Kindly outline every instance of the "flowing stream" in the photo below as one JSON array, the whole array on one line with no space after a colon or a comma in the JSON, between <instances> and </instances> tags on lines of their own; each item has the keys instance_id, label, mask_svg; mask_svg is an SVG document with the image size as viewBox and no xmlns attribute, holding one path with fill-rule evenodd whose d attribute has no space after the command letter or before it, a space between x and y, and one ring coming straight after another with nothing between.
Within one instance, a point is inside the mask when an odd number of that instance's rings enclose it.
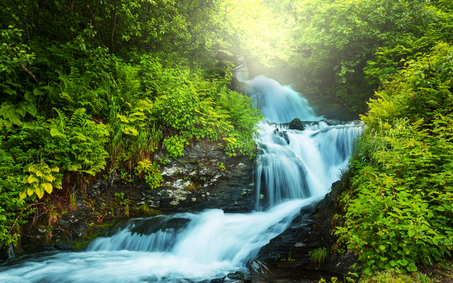
<instances>
[{"instance_id":1,"label":"flowing stream","mask_svg":"<svg viewBox=\"0 0 453 283\"><path fill-rule=\"evenodd\" d=\"M185 213L158 216L144 219L132 219L111 235L93 240L84 252L43 253L15 259L0 268L0 282L157 282L208 282L212 279L222 277L231 272L246 271L246 263L255 257L261 247L285 230L303 207L321 199L329 190L332 182L338 179L339 171L347 162L353 140L361 131L361 126L353 123L330 126L314 113L305 99L288 87L283 87L275 81L264 77L258 77L246 83L253 87L253 97L267 120L260 123L256 177L256 211L244 214L228 214L219 209L213 209L198 213ZM305 122L305 131L289 130L283 123L289 122L296 117Z\"/></svg>"}]
</instances>

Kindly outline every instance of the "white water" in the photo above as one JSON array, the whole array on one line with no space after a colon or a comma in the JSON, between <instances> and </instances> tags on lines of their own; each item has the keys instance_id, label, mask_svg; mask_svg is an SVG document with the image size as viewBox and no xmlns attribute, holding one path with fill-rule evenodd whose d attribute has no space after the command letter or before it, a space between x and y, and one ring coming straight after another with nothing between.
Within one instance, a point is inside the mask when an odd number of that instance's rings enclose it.
<instances>
[{"instance_id":1,"label":"white water","mask_svg":"<svg viewBox=\"0 0 453 283\"><path fill-rule=\"evenodd\" d=\"M257 202L257 208L270 207L286 199L292 199L305 198L310 196L317 197L322 197L329 191L333 182L337 180L341 168L347 165L353 140L360 133L362 128L354 122L343 125L331 126L320 120L324 117L317 116L308 104L307 100L288 87L282 86L276 81L260 76L247 83L254 88L253 96L258 106L268 121L260 123L260 132L257 143L260 154L257 159L258 166L256 171L257 197L266 197L265 201ZM305 131L289 130L288 127L280 124L292 121L295 117L303 121L313 121L305 124Z\"/></svg>"},{"instance_id":2,"label":"white water","mask_svg":"<svg viewBox=\"0 0 453 283\"><path fill-rule=\"evenodd\" d=\"M283 127L263 122L257 141L260 153L257 160L257 199L263 199L257 202L257 208L264 207L268 210L252 212L247 214L226 214L221 210L215 209L196 214L187 213L132 220L122 229L112 236L98 238L93 241L85 252L76 252L44 254L16 260L0 268L0 282L194 282L207 281L224 276L230 272L246 271L246 263L258 253L259 249L280 233L284 231L302 207L320 199L328 190L333 181L337 179L338 171L347 161L353 138L360 132L360 127L352 123L347 125L329 126L323 122L314 122L306 126L306 131L287 130ZM304 121L318 121L323 117L317 117L305 100L289 88L280 86L277 82L263 77L259 77L248 83L256 89L254 95L267 119L280 123L288 122L297 117Z\"/></svg>"}]
</instances>

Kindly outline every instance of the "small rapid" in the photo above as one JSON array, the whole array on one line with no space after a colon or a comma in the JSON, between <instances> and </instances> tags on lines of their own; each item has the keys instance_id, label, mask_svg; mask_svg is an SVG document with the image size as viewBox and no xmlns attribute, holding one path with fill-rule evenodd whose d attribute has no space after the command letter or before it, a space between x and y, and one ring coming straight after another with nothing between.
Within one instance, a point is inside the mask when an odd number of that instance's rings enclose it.
<instances>
[{"instance_id":1,"label":"small rapid","mask_svg":"<svg viewBox=\"0 0 453 283\"><path fill-rule=\"evenodd\" d=\"M85 252L60 252L31 255L13 260L0 268L0 282L132 282L203 282L222 277L231 272L240 271L247 272L246 263L256 256L260 248L286 229L302 208L319 200L328 192L332 183L337 180L340 169L347 164L353 140L361 131L361 126L353 122L336 125L328 124L315 114L304 98L290 88L281 86L278 82L264 77L259 77L247 82L252 88L252 96L267 119L259 124L259 134L256 140L258 148L256 175L256 211L244 214L225 213L218 208L196 213L182 213L129 220L107 236L93 240ZM286 124L296 117L303 121L305 130L290 130Z\"/></svg>"}]
</instances>

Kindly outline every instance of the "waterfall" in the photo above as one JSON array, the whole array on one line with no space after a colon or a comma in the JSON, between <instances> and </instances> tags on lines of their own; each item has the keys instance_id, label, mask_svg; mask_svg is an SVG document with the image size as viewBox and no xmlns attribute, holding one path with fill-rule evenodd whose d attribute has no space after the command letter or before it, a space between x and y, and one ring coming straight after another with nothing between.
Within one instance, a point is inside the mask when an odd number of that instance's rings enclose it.
<instances>
[{"instance_id":1,"label":"waterfall","mask_svg":"<svg viewBox=\"0 0 453 283\"><path fill-rule=\"evenodd\" d=\"M259 137L257 138L258 152L256 173L257 211L245 214L228 214L219 209L213 209L198 213L182 213L130 220L112 235L93 240L85 252L62 252L38 255L16 260L0 267L0 282L152 282L156 281L171 282L200 282L222 277L230 272L246 271L246 263L255 257L261 247L286 229L290 223L298 214L301 208L318 200L328 192L333 181L337 180L340 168L346 165L353 140L361 131L361 127L354 123L335 125L328 124L315 114L304 98L290 88L282 86L275 81L264 77L259 77L247 82L253 89L252 95L267 120L260 123ZM297 117L304 122L305 131L291 130L284 124Z\"/></svg>"},{"instance_id":2,"label":"waterfall","mask_svg":"<svg viewBox=\"0 0 453 283\"><path fill-rule=\"evenodd\" d=\"M322 121L323 117L317 116L308 104L307 100L289 87L282 86L274 80L260 76L247 83L252 87L251 94L260 109L266 118L267 122L260 122L260 133L257 139L258 153L256 175L257 191L257 209L271 207L285 200L312 197L322 197L328 192L333 182L337 180L340 169L347 165L353 140L361 131L361 126L353 122L341 125L330 125ZM287 124L280 124L289 122L295 118L305 121L305 131L289 130ZM265 202L259 200L266 197Z\"/></svg>"},{"instance_id":3,"label":"waterfall","mask_svg":"<svg viewBox=\"0 0 453 283\"><path fill-rule=\"evenodd\" d=\"M277 81L261 76L259 76L246 83L252 87L252 96L256 103L256 107L260 109L266 120L276 123L282 123L289 122L295 118L299 118L303 121L314 121L322 119L322 117L317 117L312 109L308 104L307 100L289 87L280 85Z\"/></svg>"}]
</instances>

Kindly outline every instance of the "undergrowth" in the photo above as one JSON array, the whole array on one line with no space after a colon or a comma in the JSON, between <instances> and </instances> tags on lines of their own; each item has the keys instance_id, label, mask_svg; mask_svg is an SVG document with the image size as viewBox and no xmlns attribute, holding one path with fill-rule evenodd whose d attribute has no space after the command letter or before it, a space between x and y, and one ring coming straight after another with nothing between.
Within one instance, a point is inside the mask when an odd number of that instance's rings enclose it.
<instances>
[{"instance_id":1,"label":"undergrowth","mask_svg":"<svg viewBox=\"0 0 453 283\"><path fill-rule=\"evenodd\" d=\"M451 99L453 83L449 75L453 70L453 48L444 44L439 44L430 55L422 57L418 60L409 62L406 69L400 72L398 76L380 92L378 98L370 103L370 111L367 116L362 117L368 128L357 141L350 162L350 187L342 194L342 205L345 209L344 226L336 228L335 234L339 237L339 243L356 252L364 266L363 272L368 275L377 270L386 270L397 269L405 271L417 271L420 265L429 266L451 256L453 241L453 165L451 158L453 151L453 104Z\"/></svg>"}]
</instances>

